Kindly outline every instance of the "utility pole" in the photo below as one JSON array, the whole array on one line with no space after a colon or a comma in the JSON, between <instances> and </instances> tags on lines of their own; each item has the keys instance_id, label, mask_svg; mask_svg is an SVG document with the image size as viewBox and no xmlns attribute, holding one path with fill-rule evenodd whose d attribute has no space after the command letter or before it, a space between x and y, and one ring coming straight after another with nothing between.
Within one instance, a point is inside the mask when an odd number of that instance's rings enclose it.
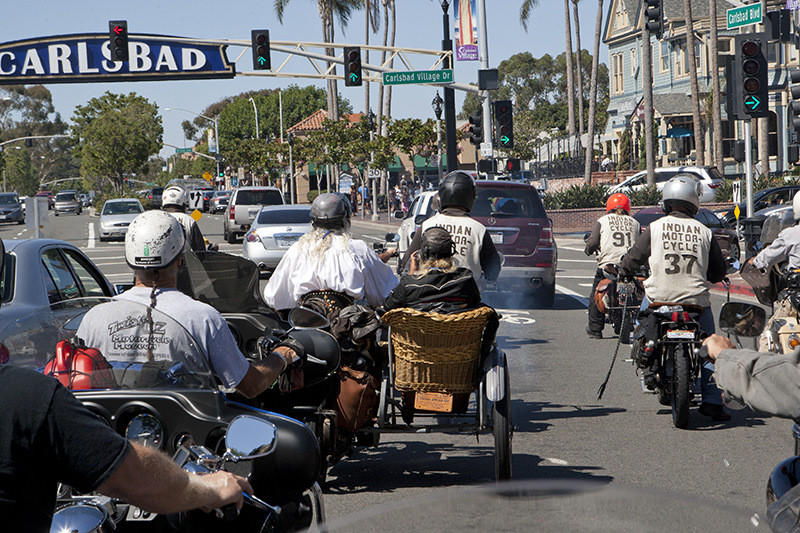
<instances>
[{"instance_id":1,"label":"utility pole","mask_svg":"<svg viewBox=\"0 0 800 533\"><path fill-rule=\"evenodd\" d=\"M453 88L445 86L443 90L445 103L445 121L447 161L448 173L458 169L457 156L456 131L455 92ZM450 4L448 0L441 0L441 5L443 13L443 31L442 50L451 52L448 58L443 63L442 69L449 69L453 68L453 42L450 36L449 17L448 12Z\"/></svg>"},{"instance_id":2,"label":"utility pole","mask_svg":"<svg viewBox=\"0 0 800 533\"><path fill-rule=\"evenodd\" d=\"M478 0L477 4L478 8L479 26L480 60L482 69L489 69L488 46L488 39L485 0ZM481 91L483 115L483 135L484 143L489 145L489 159L494 159L494 152L492 134L492 126L493 120L491 110L491 104L488 90Z\"/></svg>"}]
</instances>

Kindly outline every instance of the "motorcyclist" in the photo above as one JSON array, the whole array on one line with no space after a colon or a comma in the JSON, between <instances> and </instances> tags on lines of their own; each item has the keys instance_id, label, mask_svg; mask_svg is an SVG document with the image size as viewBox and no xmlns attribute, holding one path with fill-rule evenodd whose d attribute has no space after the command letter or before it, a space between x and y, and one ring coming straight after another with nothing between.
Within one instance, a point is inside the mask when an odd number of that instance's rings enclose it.
<instances>
[{"instance_id":1,"label":"motorcyclist","mask_svg":"<svg viewBox=\"0 0 800 533\"><path fill-rule=\"evenodd\" d=\"M471 218L469 214L473 207L478 192L475 183L470 175L462 171L455 171L446 175L440 185L438 193L440 201L440 212L423 222L409 245L401 264L401 271L407 270L412 255L420 249L422 235L428 228L436 226L445 228L451 235L455 244L457 264L470 269L477 282L482 276L491 281L496 280L501 270L501 259L484 225Z\"/></svg>"},{"instance_id":2,"label":"motorcyclist","mask_svg":"<svg viewBox=\"0 0 800 533\"><path fill-rule=\"evenodd\" d=\"M204 237L195 219L185 213L186 208L188 205L188 193L182 187L176 186L170 186L165 188L162 194L162 209L176 218L183 228L186 238L185 251L202 251L206 249Z\"/></svg>"},{"instance_id":3,"label":"motorcyclist","mask_svg":"<svg viewBox=\"0 0 800 533\"><path fill-rule=\"evenodd\" d=\"M790 270L800 269L800 218L800 191L793 196L793 216L796 224L781 231L772 243L757 255L747 261L754 267L760 269L766 269L773 265L786 261ZM780 343L770 341L770 334L774 335L773 326L780 327L777 321L782 318L791 316L798 317L787 297L783 297L775 306L775 310L759 340L759 350L768 351L772 347L772 351L779 351Z\"/></svg>"},{"instance_id":4,"label":"motorcyclist","mask_svg":"<svg viewBox=\"0 0 800 533\"><path fill-rule=\"evenodd\" d=\"M397 253L392 249L378 255L363 241L352 237L350 230L350 213L347 202L337 193L323 193L316 198L311 206L312 231L304 235L288 249L270 278L264 290L264 298L268 305L278 310L294 308L300 303L310 298L317 298L324 301L331 311L349 306L356 300L364 299L373 307L378 307L399 281L385 261Z\"/></svg>"},{"instance_id":5,"label":"motorcyclist","mask_svg":"<svg viewBox=\"0 0 800 533\"><path fill-rule=\"evenodd\" d=\"M698 320L701 330L711 335L716 330L710 303L709 284L722 281L726 275L727 265L720 248L709 229L694 218L699 210L699 183L689 175L677 175L667 182L662 190L663 208L666 216L652 222L640 236L622 260L620 266L622 276L631 278L638 267L648 261L651 276L644 281L645 297L642 306L644 310L650 302L657 303L693 304L702 307L703 311ZM723 409L721 393L711 380L714 369L713 363L705 362L702 367L700 380L702 401L699 411L702 415L721 421L730 420L730 415ZM652 378L652 374L648 374L646 361L641 365L645 370L645 384Z\"/></svg>"},{"instance_id":6,"label":"motorcyclist","mask_svg":"<svg viewBox=\"0 0 800 533\"><path fill-rule=\"evenodd\" d=\"M167 344L148 341L130 350L129 339L150 339L155 326L151 310L155 308L174 319L200 344L209 359L210 367L226 387L235 388L245 396L252 398L274 384L288 365L296 361L298 354L287 346L280 346L258 363L249 362L241 353L223 317L211 306L194 300L177 289L177 272L182 263L185 240L183 228L174 217L162 211L148 211L136 217L129 227L125 239L126 262L134 270L135 282L134 287L114 298L116 302L97 306L86 312L76 335L89 346L99 349L107 359L143 362L170 359L169 351L177 348ZM181 338L176 332L164 331L163 338ZM125 302L134 302L141 305L130 306L119 305ZM158 325L169 329L171 324ZM144 305L147 313L142 317Z\"/></svg>"},{"instance_id":7,"label":"motorcyclist","mask_svg":"<svg viewBox=\"0 0 800 533\"><path fill-rule=\"evenodd\" d=\"M585 252L588 256L597 252L597 267L589 299L587 334L592 338L601 339L605 321L605 313L598 308L595 297L595 292L598 284L605 278L604 271L605 267L613 267L618 264L624 254L630 249L640 232L640 224L630 214L631 205L630 200L624 193L611 194L606 203L606 214L598 220L586 242Z\"/></svg>"}]
</instances>

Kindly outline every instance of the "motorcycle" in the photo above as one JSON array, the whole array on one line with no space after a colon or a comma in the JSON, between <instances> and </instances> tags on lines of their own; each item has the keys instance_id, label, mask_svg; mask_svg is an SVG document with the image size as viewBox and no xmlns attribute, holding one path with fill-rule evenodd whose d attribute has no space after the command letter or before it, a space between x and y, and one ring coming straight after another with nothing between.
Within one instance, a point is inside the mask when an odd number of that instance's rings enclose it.
<instances>
[{"instance_id":1,"label":"motorcycle","mask_svg":"<svg viewBox=\"0 0 800 533\"><path fill-rule=\"evenodd\" d=\"M619 280L616 268L610 265L603 269L604 279L599 282L595 290L594 296L598 309L605 314L607 323L611 324L615 333L619 335L620 343L629 345L631 333L644 296L644 288L642 284L644 277L640 276L635 277L630 280Z\"/></svg>"},{"instance_id":2,"label":"motorcycle","mask_svg":"<svg viewBox=\"0 0 800 533\"><path fill-rule=\"evenodd\" d=\"M322 502L316 482L321 466L317 441L308 427L292 419L234 401L217 383L204 350L180 324L161 312L130 301L93 298L58 303L16 320L0 333L0 350L9 354L9 364L31 368L56 378L93 412L123 436L140 444L156 448L177 459L188 450L206 464L211 464L207 459L222 455L226 448L226 435L236 434L229 425L243 414L276 429L269 453L232 465L231 471L248 477L258 500L280 511L279 517L270 519L276 531L293 531L308 527L316 517L321 517ZM63 485L58 494L59 508L77 506L88 499L97 502L90 514L98 515L98 501L105 512L107 521L120 531L139 529L193 531L205 529L222 530L261 531L265 520L264 509L251 506L232 522L221 522L209 514L155 515L125 503L92 495L80 494ZM92 319L84 320L90 312L120 318L111 329L91 329ZM152 357L139 358L143 345L152 347Z\"/></svg>"},{"instance_id":3,"label":"motorcycle","mask_svg":"<svg viewBox=\"0 0 800 533\"><path fill-rule=\"evenodd\" d=\"M760 303L771 306L774 313L776 301L783 308L771 321L765 331L768 350L777 353L791 353L800 343L800 269L788 269L787 263L763 269L757 269L751 264L746 264L742 270L742 276L753 288L755 294Z\"/></svg>"}]
</instances>

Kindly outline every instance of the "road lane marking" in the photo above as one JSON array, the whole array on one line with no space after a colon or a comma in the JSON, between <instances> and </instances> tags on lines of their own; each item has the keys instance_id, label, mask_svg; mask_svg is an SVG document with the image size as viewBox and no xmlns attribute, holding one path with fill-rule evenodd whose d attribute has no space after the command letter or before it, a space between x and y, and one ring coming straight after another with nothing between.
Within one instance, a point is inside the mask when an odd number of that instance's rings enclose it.
<instances>
[{"instance_id":1,"label":"road lane marking","mask_svg":"<svg viewBox=\"0 0 800 533\"><path fill-rule=\"evenodd\" d=\"M94 223L89 221L88 226L88 240L87 247L91 249L96 247L95 246L95 234Z\"/></svg>"},{"instance_id":2,"label":"road lane marking","mask_svg":"<svg viewBox=\"0 0 800 533\"><path fill-rule=\"evenodd\" d=\"M23 230L19 232L18 231L17 236L22 236L22 234L23 234L25 230Z\"/></svg>"},{"instance_id":3,"label":"road lane marking","mask_svg":"<svg viewBox=\"0 0 800 533\"><path fill-rule=\"evenodd\" d=\"M580 283L577 285L584 287L591 287L594 285L591 283ZM563 277L562 275L561 277Z\"/></svg>"},{"instance_id":4,"label":"road lane marking","mask_svg":"<svg viewBox=\"0 0 800 533\"><path fill-rule=\"evenodd\" d=\"M558 263L564 262L585 263L587 263L596 264L596 260L584 259L570 259L558 258Z\"/></svg>"},{"instance_id":5,"label":"road lane marking","mask_svg":"<svg viewBox=\"0 0 800 533\"><path fill-rule=\"evenodd\" d=\"M557 277L560 279L592 279L594 275L563 275L559 274Z\"/></svg>"},{"instance_id":6,"label":"road lane marking","mask_svg":"<svg viewBox=\"0 0 800 533\"><path fill-rule=\"evenodd\" d=\"M565 466L569 464L567 461L556 458L544 458L544 461L549 462L556 465Z\"/></svg>"},{"instance_id":7,"label":"road lane marking","mask_svg":"<svg viewBox=\"0 0 800 533\"><path fill-rule=\"evenodd\" d=\"M574 251L585 252L585 249L583 248L572 247L566 246L560 245L562 246L558 246L558 249L562 249Z\"/></svg>"},{"instance_id":8,"label":"road lane marking","mask_svg":"<svg viewBox=\"0 0 800 533\"><path fill-rule=\"evenodd\" d=\"M588 298L583 296L576 292L566 288L560 285L556 284L555 289L563 294L570 296L588 308Z\"/></svg>"},{"instance_id":9,"label":"road lane marking","mask_svg":"<svg viewBox=\"0 0 800 533\"><path fill-rule=\"evenodd\" d=\"M126 273L112 274L106 274L105 277L108 278L118 278L123 277L128 279L132 279L133 275L130 271Z\"/></svg>"}]
</instances>

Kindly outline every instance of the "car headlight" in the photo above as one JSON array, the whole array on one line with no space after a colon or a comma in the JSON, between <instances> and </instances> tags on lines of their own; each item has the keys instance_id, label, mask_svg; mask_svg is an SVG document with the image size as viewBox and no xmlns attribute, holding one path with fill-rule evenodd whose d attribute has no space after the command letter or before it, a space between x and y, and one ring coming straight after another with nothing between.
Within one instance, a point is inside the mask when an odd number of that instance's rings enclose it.
<instances>
[{"instance_id":1,"label":"car headlight","mask_svg":"<svg viewBox=\"0 0 800 533\"><path fill-rule=\"evenodd\" d=\"M147 413L142 413L133 417L126 427L125 434L126 438L138 444L154 448L160 448L163 441L163 427L160 421L154 415Z\"/></svg>"}]
</instances>

